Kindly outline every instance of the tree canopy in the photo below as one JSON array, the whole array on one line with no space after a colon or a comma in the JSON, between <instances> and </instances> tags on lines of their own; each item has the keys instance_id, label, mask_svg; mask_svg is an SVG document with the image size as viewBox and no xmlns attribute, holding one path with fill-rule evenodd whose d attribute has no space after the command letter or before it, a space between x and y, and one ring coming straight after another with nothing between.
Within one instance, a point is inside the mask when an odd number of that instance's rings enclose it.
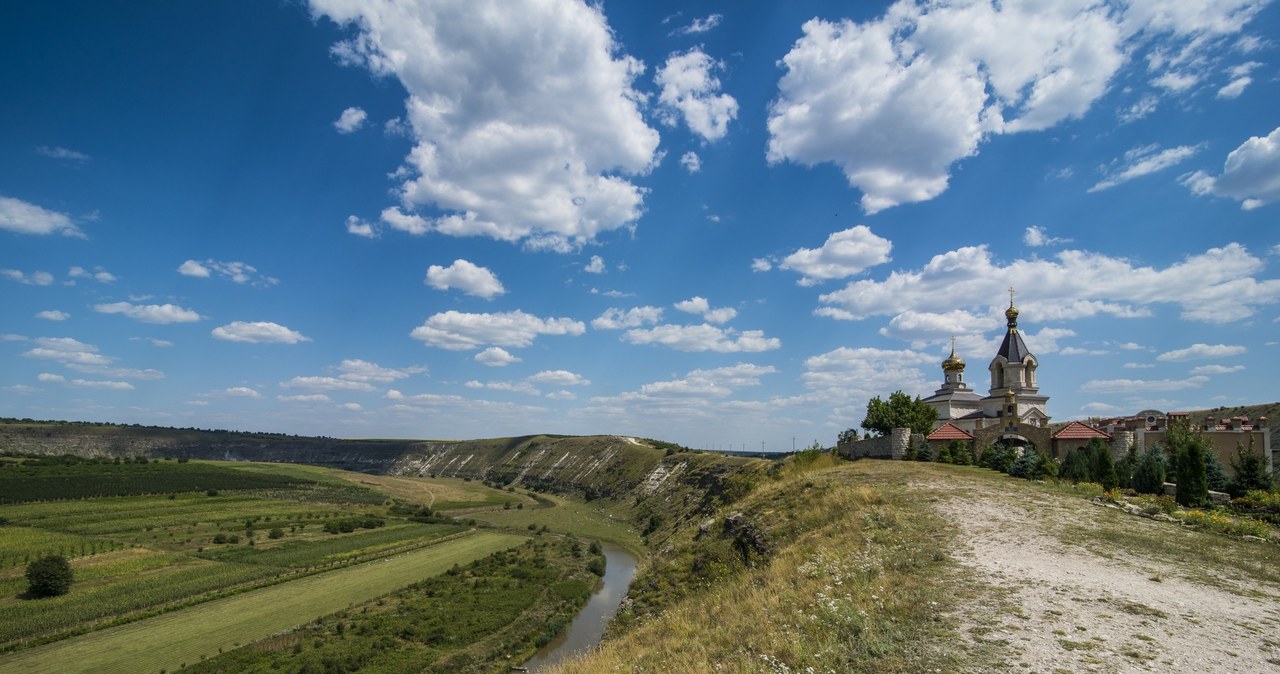
<instances>
[{"instance_id":1,"label":"tree canopy","mask_svg":"<svg viewBox=\"0 0 1280 674\"><path fill-rule=\"evenodd\" d=\"M73 572L66 558L59 555L49 555L32 562L26 567L26 576L29 584L28 595L35 598L52 597L66 594L70 589L73 579Z\"/></svg>"},{"instance_id":2,"label":"tree canopy","mask_svg":"<svg viewBox=\"0 0 1280 674\"><path fill-rule=\"evenodd\" d=\"M868 401L866 414L861 424L861 428L882 436L889 434L892 428L910 428L913 433L928 434L936 418L937 410L922 402L918 396L914 400L900 389L890 395L887 402L877 396Z\"/></svg>"}]
</instances>

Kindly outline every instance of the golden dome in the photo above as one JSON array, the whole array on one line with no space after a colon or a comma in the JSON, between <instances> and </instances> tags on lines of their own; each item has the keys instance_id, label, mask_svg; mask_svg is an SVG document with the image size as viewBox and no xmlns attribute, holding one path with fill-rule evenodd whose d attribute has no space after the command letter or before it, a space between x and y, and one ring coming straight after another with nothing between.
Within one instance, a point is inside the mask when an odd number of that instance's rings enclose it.
<instances>
[{"instance_id":1,"label":"golden dome","mask_svg":"<svg viewBox=\"0 0 1280 674\"><path fill-rule=\"evenodd\" d=\"M943 370L948 372L953 371L963 371L966 365L964 360L958 357L955 352L953 346L950 356L942 362L942 366Z\"/></svg>"},{"instance_id":2,"label":"golden dome","mask_svg":"<svg viewBox=\"0 0 1280 674\"><path fill-rule=\"evenodd\" d=\"M1019 310L1011 304L1009 308L1005 311L1005 315L1008 321L1016 321L1019 314Z\"/></svg>"}]
</instances>

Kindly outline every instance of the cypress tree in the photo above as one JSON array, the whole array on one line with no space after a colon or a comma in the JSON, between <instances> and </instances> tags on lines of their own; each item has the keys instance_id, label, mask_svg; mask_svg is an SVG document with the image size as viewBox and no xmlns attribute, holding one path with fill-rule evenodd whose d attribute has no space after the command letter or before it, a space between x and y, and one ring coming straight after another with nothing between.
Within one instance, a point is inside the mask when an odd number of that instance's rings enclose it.
<instances>
[{"instance_id":1,"label":"cypress tree","mask_svg":"<svg viewBox=\"0 0 1280 674\"><path fill-rule=\"evenodd\" d=\"M1166 465L1163 451L1157 446L1151 446L1140 456L1134 469L1132 480L1132 488L1140 493L1149 494L1162 494L1166 473Z\"/></svg>"},{"instance_id":2,"label":"cypress tree","mask_svg":"<svg viewBox=\"0 0 1280 674\"><path fill-rule=\"evenodd\" d=\"M1108 491L1115 489L1118 485L1118 478L1111 455L1111 449L1107 444L1096 438L1091 440L1086 447L1090 454L1090 480L1101 485Z\"/></svg>"},{"instance_id":3,"label":"cypress tree","mask_svg":"<svg viewBox=\"0 0 1280 674\"><path fill-rule=\"evenodd\" d=\"M1070 450L1065 457L1060 474L1063 479L1069 480L1073 483L1088 481L1091 477L1089 452L1084 448L1078 447Z\"/></svg>"}]
</instances>

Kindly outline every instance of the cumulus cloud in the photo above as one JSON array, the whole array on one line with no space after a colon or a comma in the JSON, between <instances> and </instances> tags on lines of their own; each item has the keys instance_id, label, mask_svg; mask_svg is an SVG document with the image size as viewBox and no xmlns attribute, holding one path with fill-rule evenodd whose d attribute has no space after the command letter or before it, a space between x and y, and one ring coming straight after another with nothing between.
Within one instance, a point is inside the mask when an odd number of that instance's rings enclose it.
<instances>
[{"instance_id":1,"label":"cumulus cloud","mask_svg":"<svg viewBox=\"0 0 1280 674\"><path fill-rule=\"evenodd\" d=\"M95 364L89 364L77 362L68 362L64 364L68 369L87 374L95 374L104 376L129 379L150 380L158 380L163 379L167 376L161 371L153 369L141 369L117 367Z\"/></svg>"},{"instance_id":2,"label":"cumulus cloud","mask_svg":"<svg viewBox=\"0 0 1280 674\"><path fill-rule=\"evenodd\" d=\"M1213 364L1194 367L1190 370L1190 374L1194 376L1205 375L1216 375L1227 374L1246 370L1245 365L1226 366Z\"/></svg>"},{"instance_id":3,"label":"cumulus cloud","mask_svg":"<svg viewBox=\"0 0 1280 674\"><path fill-rule=\"evenodd\" d=\"M27 274L19 270L7 269L0 269L0 275L17 282L26 285L48 286L53 284L54 280L54 276L50 273L42 271L37 271L30 274Z\"/></svg>"},{"instance_id":4,"label":"cumulus cloud","mask_svg":"<svg viewBox=\"0 0 1280 674\"><path fill-rule=\"evenodd\" d=\"M588 273L599 274L604 273L606 269L604 261L602 257L598 255L594 255L590 257L590 262L584 267L583 271Z\"/></svg>"},{"instance_id":5,"label":"cumulus cloud","mask_svg":"<svg viewBox=\"0 0 1280 674\"><path fill-rule=\"evenodd\" d=\"M330 391L369 392L375 390L374 386L367 382L342 379L332 377L316 376L298 376L284 382L279 382L281 388L300 389L315 391Z\"/></svg>"},{"instance_id":6,"label":"cumulus cloud","mask_svg":"<svg viewBox=\"0 0 1280 674\"><path fill-rule=\"evenodd\" d=\"M887 392L902 390L912 395L927 394L937 386L926 378L919 367L927 365L936 366L939 361L936 355L910 350L891 350L867 347L853 348L841 347L806 359L802 379L806 387L828 398L833 403L865 401L875 395L883 396Z\"/></svg>"},{"instance_id":7,"label":"cumulus cloud","mask_svg":"<svg viewBox=\"0 0 1280 674\"><path fill-rule=\"evenodd\" d=\"M74 266L69 268L67 276L73 279L90 278L100 283L111 283L117 280L116 276L107 271L101 266L95 268L94 272L90 272L82 267Z\"/></svg>"},{"instance_id":8,"label":"cumulus cloud","mask_svg":"<svg viewBox=\"0 0 1280 674\"><path fill-rule=\"evenodd\" d=\"M1250 74L1252 70L1262 65L1260 62L1248 62L1232 67L1228 71L1232 79L1229 83L1218 90L1216 97L1226 99L1234 99L1239 97L1252 81Z\"/></svg>"},{"instance_id":9,"label":"cumulus cloud","mask_svg":"<svg viewBox=\"0 0 1280 674\"><path fill-rule=\"evenodd\" d=\"M84 163L90 161L91 157L84 153L62 147L54 146L42 146L36 146L36 152L41 155L46 157L78 163Z\"/></svg>"},{"instance_id":10,"label":"cumulus cloud","mask_svg":"<svg viewBox=\"0 0 1280 674\"><path fill-rule=\"evenodd\" d=\"M663 313L663 308L646 305L625 310L614 308L609 308L590 323L593 328L601 330L612 330L638 327L642 325L656 323L661 320Z\"/></svg>"},{"instance_id":11,"label":"cumulus cloud","mask_svg":"<svg viewBox=\"0 0 1280 674\"><path fill-rule=\"evenodd\" d=\"M1243 209L1251 210L1280 199L1280 126L1265 137L1252 137L1228 154L1222 174L1216 177L1199 170L1183 177L1181 182L1197 195L1210 195L1240 200Z\"/></svg>"},{"instance_id":12,"label":"cumulus cloud","mask_svg":"<svg viewBox=\"0 0 1280 674\"><path fill-rule=\"evenodd\" d=\"M707 299L699 296L695 296L690 299L678 302L673 305L677 310L701 316L706 322L714 324L723 324L736 317L737 313L736 309L726 307L722 308L712 308Z\"/></svg>"},{"instance_id":13,"label":"cumulus cloud","mask_svg":"<svg viewBox=\"0 0 1280 674\"><path fill-rule=\"evenodd\" d=\"M752 260L751 268L753 272L767 272L773 269L773 261L768 258L756 258Z\"/></svg>"},{"instance_id":14,"label":"cumulus cloud","mask_svg":"<svg viewBox=\"0 0 1280 674\"><path fill-rule=\"evenodd\" d=\"M354 132L361 128L368 116L365 110L358 107L349 107L344 109L339 118L333 124L340 134L349 134Z\"/></svg>"},{"instance_id":15,"label":"cumulus cloud","mask_svg":"<svg viewBox=\"0 0 1280 674\"><path fill-rule=\"evenodd\" d=\"M683 53L673 53L655 75L655 82L661 89L659 96L659 116L668 126L674 126L682 118L689 129L706 141L715 141L725 136L729 122L737 117L738 102L731 95L719 93L721 85L719 79L714 76L713 71L724 68L723 63L714 60L698 47Z\"/></svg>"},{"instance_id":16,"label":"cumulus cloud","mask_svg":"<svg viewBox=\"0 0 1280 674\"><path fill-rule=\"evenodd\" d=\"M1069 238L1063 238L1050 236L1043 227L1036 226L1030 226L1025 229L1023 239L1024 243L1028 246L1033 247L1040 247L1060 244L1069 243L1073 240Z\"/></svg>"},{"instance_id":17,"label":"cumulus cloud","mask_svg":"<svg viewBox=\"0 0 1280 674\"><path fill-rule=\"evenodd\" d=\"M840 319L856 320L878 315L895 316L906 310L922 312L946 312L954 309L983 306L996 315L1004 310L1009 286L1028 289L1017 298L1026 318L1038 321L1070 319L1091 316L1135 317L1149 315L1147 305L1169 303L1181 306L1183 319L1222 324L1255 315L1258 306L1280 301L1280 280L1259 280L1253 277L1264 268L1264 263L1236 242L1211 249L1160 269L1137 266L1128 260L1082 250L1063 250L1049 259L1020 259L1004 264L996 262L986 246L964 247L935 256L920 269L895 271L882 281L866 279L851 282L844 288L818 297L823 306L814 313ZM981 298L990 298L991 305L983 305Z\"/></svg>"},{"instance_id":18,"label":"cumulus cloud","mask_svg":"<svg viewBox=\"0 0 1280 674\"><path fill-rule=\"evenodd\" d=\"M831 234L820 249L801 248L784 258L777 266L802 274L799 285L806 286L815 285L827 280L843 278L859 274L869 268L889 261L892 244L889 240L876 235L865 225L858 226Z\"/></svg>"},{"instance_id":19,"label":"cumulus cloud","mask_svg":"<svg viewBox=\"0 0 1280 674\"><path fill-rule=\"evenodd\" d=\"M1244 355L1248 349L1244 346L1236 345L1196 343L1189 347L1170 351L1160 354L1156 359L1162 362L1171 362L1217 358Z\"/></svg>"},{"instance_id":20,"label":"cumulus cloud","mask_svg":"<svg viewBox=\"0 0 1280 674\"><path fill-rule=\"evenodd\" d=\"M707 32L715 28L721 23L723 16L718 13L714 13L702 18L694 18L690 24L676 29L672 34L699 34Z\"/></svg>"},{"instance_id":21,"label":"cumulus cloud","mask_svg":"<svg viewBox=\"0 0 1280 674\"><path fill-rule=\"evenodd\" d=\"M654 344L666 346L680 351L695 352L713 351L723 353L746 352L760 352L781 348L781 342L778 338L768 337L760 330L747 330L740 333L730 328L722 328L705 323L697 325L660 325L647 329L638 328L629 330L622 336L624 340L633 344Z\"/></svg>"},{"instance_id":22,"label":"cumulus cloud","mask_svg":"<svg viewBox=\"0 0 1280 674\"><path fill-rule=\"evenodd\" d=\"M277 396L277 399L286 402L311 403L331 403L332 399L328 395L322 394L297 394L299 395Z\"/></svg>"},{"instance_id":23,"label":"cumulus cloud","mask_svg":"<svg viewBox=\"0 0 1280 674\"><path fill-rule=\"evenodd\" d=\"M222 390L220 394L227 397L238 397L255 399L259 399L263 397L259 392L254 389L249 387L240 386L238 387L230 387Z\"/></svg>"},{"instance_id":24,"label":"cumulus cloud","mask_svg":"<svg viewBox=\"0 0 1280 674\"><path fill-rule=\"evenodd\" d=\"M135 390L134 386L128 382L104 380L71 379L67 384L75 387L122 391Z\"/></svg>"},{"instance_id":25,"label":"cumulus cloud","mask_svg":"<svg viewBox=\"0 0 1280 674\"><path fill-rule=\"evenodd\" d=\"M489 347L476 354L474 359L484 365L491 367L504 367L510 364L522 362L522 360L503 349L499 347Z\"/></svg>"},{"instance_id":26,"label":"cumulus cloud","mask_svg":"<svg viewBox=\"0 0 1280 674\"><path fill-rule=\"evenodd\" d=\"M1159 104L1159 97L1149 94L1143 96L1137 101L1130 106L1119 111L1118 116L1119 121L1123 124L1130 123L1144 118L1155 112Z\"/></svg>"},{"instance_id":27,"label":"cumulus cloud","mask_svg":"<svg viewBox=\"0 0 1280 674\"><path fill-rule=\"evenodd\" d=\"M582 322L566 318L542 318L520 311L497 313L467 313L450 310L430 316L423 324L412 331L411 336L422 341L427 345L450 350L471 350L487 345L510 347L527 347L540 335L579 335L586 331Z\"/></svg>"},{"instance_id":28,"label":"cumulus cloud","mask_svg":"<svg viewBox=\"0 0 1280 674\"><path fill-rule=\"evenodd\" d=\"M467 388L495 390L514 392L536 396L541 396L541 391L530 383L526 382L497 381L483 382L476 380L471 380L464 383Z\"/></svg>"},{"instance_id":29,"label":"cumulus cloud","mask_svg":"<svg viewBox=\"0 0 1280 674\"><path fill-rule=\"evenodd\" d=\"M578 374L565 370L545 370L525 378L526 381L537 384L541 384L557 386L585 386L590 385L591 381Z\"/></svg>"},{"instance_id":30,"label":"cumulus cloud","mask_svg":"<svg viewBox=\"0 0 1280 674\"><path fill-rule=\"evenodd\" d=\"M1089 393L1145 393L1177 391L1198 388L1208 381L1208 376L1193 376L1186 379L1172 380L1136 380L1128 379L1094 380L1087 381L1081 387L1079 391Z\"/></svg>"},{"instance_id":31,"label":"cumulus cloud","mask_svg":"<svg viewBox=\"0 0 1280 674\"><path fill-rule=\"evenodd\" d=\"M171 304L153 305L132 304L128 302L117 302L94 305L95 311L106 314L121 314L144 323L159 324L185 323L198 321L202 318L197 312Z\"/></svg>"},{"instance_id":32,"label":"cumulus cloud","mask_svg":"<svg viewBox=\"0 0 1280 674\"><path fill-rule=\"evenodd\" d=\"M0 196L0 230L6 230L14 233L43 235L54 234L84 238L83 232L75 225L70 217L64 213L47 210L39 206L14 198Z\"/></svg>"},{"instance_id":33,"label":"cumulus cloud","mask_svg":"<svg viewBox=\"0 0 1280 674\"><path fill-rule=\"evenodd\" d=\"M377 75L394 76L408 91L405 116L416 144L406 160L399 192L405 209L432 206L444 214L423 219L417 229L455 236L484 236L541 249L569 251L594 239L600 233L632 225L643 212L644 190L626 177L648 172L655 161L659 134L645 124L640 108L643 96L631 86L644 65L621 52L599 6L575 1L456 0L419 5L386 2L355 3L344 0L312 0L312 9L351 30L351 36L334 47L333 52L344 63L362 65ZM395 216L413 217L413 213L383 211L384 222Z\"/></svg>"},{"instance_id":34,"label":"cumulus cloud","mask_svg":"<svg viewBox=\"0 0 1280 674\"><path fill-rule=\"evenodd\" d=\"M366 238L377 238L379 234L372 224L354 215L349 215L345 222L347 232L354 235Z\"/></svg>"},{"instance_id":35,"label":"cumulus cloud","mask_svg":"<svg viewBox=\"0 0 1280 674\"><path fill-rule=\"evenodd\" d=\"M428 370L424 367L417 366L401 369L388 368L360 359L345 359L335 368L342 373L338 376L344 380L363 383L389 383L409 377L414 374L423 374Z\"/></svg>"},{"instance_id":36,"label":"cumulus cloud","mask_svg":"<svg viewBox=\"0 0 1280 674\"><path fill-rule=\"evenodd\" d=\"M214 274L239 284L246 284L258 287L265 287L277 285L280 280L263 275L253 266L239 261L224 262L212 260L199 261L188 259L177 269L180 274L186 276L200 278L208 278Z\"/></svg>"},{"instance_id":37,"label":"cumulus cloud","mask_svg":"<svg viewBox=\"0 0 1280 674\"><path fill-rule=\"evenodd\" d=\"M488 299L507 292L498 278L491 270L476 265L464 259L457 259L448 268L433 264L429 267L425 280L426 284L439 290L458 289L467 294Z\"/></svg>"},{"instance_id":38,"label":"cumulus cloud","mask_svg":"<svg viewBox=\"0 0 1280 674\"><path fill-rule=\"evenodd\" d=\"M697 153L692 151L686 151L680 158L680 164L690 173L698 173L701 169L701 162Z\"/></svg>"},{"instance_id":39,"label":"cumulus cloud","mask_svg":"<svg viewBox=\"0 0 1280 674\"><path fill-rule=\"evenodd\" d=\"M58 310L45 310L37 313L35 316L40 319L55 321L63 321L69 319L71 314Z\"/></svg>"},{"instance_id":40,"label":"cumulus cloud","mask_svg":"<svg viewBox=\"0 0 1280 674\"><path fill-rule=\"evenodd\" d=\"M43 337L35 339L37 346L22 354L27 357L60 362L64 364L76 364L100 366L108 365L116 359L99 353L99 349L94 345L81 342L73 338L58 338Z\"/></svg>"},{"instance_id":41,"label":"cumulus cloud","mask_svg":"<svg viewBox=\"0 0 1280 674\"><path fill-rule=\"evenodd\" d=\"M1173 166L1192 156L1200 150L1199 146L1184 146L1162 149L1157 145L1149 145L1128 150L1122 159L1112 163L1105 171L1107 176L1086 191L1096 192L1108 189L1129 181Z\"/></svg>"},{"instance_id":42,"label":"cumulus cloud","mask_svg":"<svg viewBox=\"0 0 1280 674\"><path fill-rule=\"evenodd\" d=\"M930 200L947 189L951 165L977 153L983 140L994 134L1042 130L1083 115L1106 93L1133 53L1147 53L1146 66L1154 84L1169 91L1192 87L1200 78L1199 64L1207 61L1266 4L1260 0L1184 4L1142 0L1123 4L1074 2L1018 3L979 0L961 3L895 3L881 17L863 22L812 19L802 26L803 33L782 60L785 71L769 111L769 162L791 161L807 166L830 162L840 167L851 186L862 191L861 207L870 214L899 204ZM1130 119L1149 113L1155 102L1131 110Z\"/></svg>"},{"instance_id":43,"label":"cumulus cloud","mask_svg":"<svg viewBox=\"0 0 1280 674\"><path fill-rule=\"evenodd\" d=\"M213 337L220 340L245 343L271 343L294 344L311 340L300 333L277 323L263 321L255 322L234 321L225 325L213 329L211 333Z\"/></svg>"}]
</instances>

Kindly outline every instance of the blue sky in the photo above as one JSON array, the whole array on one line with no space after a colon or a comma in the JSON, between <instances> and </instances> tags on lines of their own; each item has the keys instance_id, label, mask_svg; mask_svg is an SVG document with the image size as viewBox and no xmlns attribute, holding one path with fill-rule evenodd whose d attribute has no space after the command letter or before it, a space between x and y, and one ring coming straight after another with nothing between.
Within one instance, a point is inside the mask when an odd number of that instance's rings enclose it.
<instances>
[{"instance_id":1,"label":"blue sky","mask_svg":"<svg viewBox=\"0 0 1280 674\"><path fill-rule=\"evenodd\" d=\"M861 3L398 2L7 3L0 21L0 415L362 437L472 438L544 432L642 435L708 448L789 449L858 425L870 396L934 391L952 336L980 392L1001 334L1011 285L1054 420L1273 401L1280 288L1280 6L1260 0Z\"/></svg>"}]
</instances>

